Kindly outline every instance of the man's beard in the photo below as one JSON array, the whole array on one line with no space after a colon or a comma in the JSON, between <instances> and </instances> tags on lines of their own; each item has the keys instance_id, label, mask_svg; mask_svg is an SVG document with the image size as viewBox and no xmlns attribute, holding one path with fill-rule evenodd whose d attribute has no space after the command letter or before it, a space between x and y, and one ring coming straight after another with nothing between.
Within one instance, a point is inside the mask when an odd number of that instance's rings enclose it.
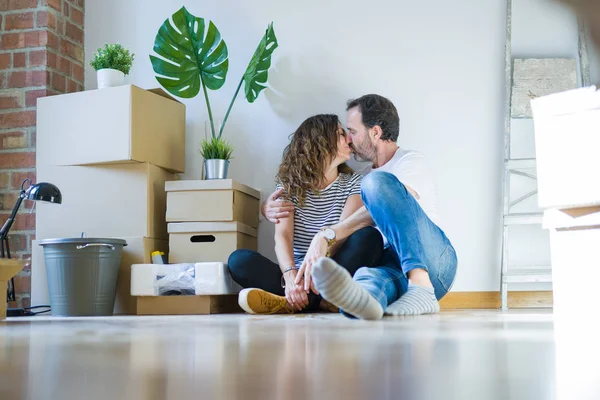
<instances>
[{"instance_id":1,"label":"man's beard","mask_svg":"<svg viewBox=\"0 0 600 400\"><path fill-rule=\"evenodd\" d=\"M354 158L357 162L375 162L375 158L376 154L375 148L369 141L365 141L364 146L362 146L358 150L356 146L352 145L353 154Z\"/></svg>"}]
</instances>

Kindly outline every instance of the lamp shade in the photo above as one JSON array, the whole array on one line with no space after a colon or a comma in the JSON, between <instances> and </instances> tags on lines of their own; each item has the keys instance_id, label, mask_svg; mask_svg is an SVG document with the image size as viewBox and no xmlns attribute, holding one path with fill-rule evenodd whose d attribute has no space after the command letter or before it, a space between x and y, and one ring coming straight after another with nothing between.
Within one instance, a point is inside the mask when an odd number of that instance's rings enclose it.
<instances>
[{"instance_id":1,"label":"lamp shade","mask_svg":"<svg viewBox=\"0 0 600 400\"><path fill-rule=\"evenodd\" d=\"M59 204L62 203L62 195L58 187L53 184L45 182L41 182L31 186L27 190L27 199L35 201L42 201Z\"/></svg>"}]
</instances>

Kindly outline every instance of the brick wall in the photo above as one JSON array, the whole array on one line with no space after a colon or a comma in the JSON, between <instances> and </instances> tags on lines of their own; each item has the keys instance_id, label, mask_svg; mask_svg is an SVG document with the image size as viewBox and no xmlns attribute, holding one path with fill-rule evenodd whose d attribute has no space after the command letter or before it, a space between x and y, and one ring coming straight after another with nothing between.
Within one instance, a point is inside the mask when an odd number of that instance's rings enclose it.
<instances>
[{"instance_id":1,"label":"brick wall","mask_svg":"<svg viewBox=\"0 0 600 400\"><path fill-rule=\"evenodd\" d=\"M22 181L29 176L35 183L36 101L38 97L83 90L84 76L84 0L0 0L0 192L0 224L5 221L13 207ZM31 242L35 237L35 211L30 214L32 202L24 202L10 235L10 247L13 258L31 258ZM14 281L18 301L10 307L28 306L30 302L30 270L19 272ZM4 290L0 288L0 296L4 296Z\"/></svg>"}]
</instances>

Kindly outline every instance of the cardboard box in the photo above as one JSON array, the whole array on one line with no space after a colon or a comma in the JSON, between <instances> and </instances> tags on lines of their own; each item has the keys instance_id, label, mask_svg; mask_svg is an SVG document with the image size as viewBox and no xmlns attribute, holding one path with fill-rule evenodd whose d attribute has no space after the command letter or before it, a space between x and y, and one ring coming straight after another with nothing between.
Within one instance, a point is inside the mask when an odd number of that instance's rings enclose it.
<instances>
[{"instance_id":1,"label":"cardboard box","mask_svg":"<svg viewBox=\"0 0 600 400\"><path fill-rule=\"evenodd\" d=\"M0 295L4 296L4 298L0 299L0 321L6 318L7 307L6 296L6 289L8 281L24 268L28 261L14 259L0 258L0 288L2 288L0 291Z\"/></svg>"},{"instance_id":2,"label":"cardboard box","mask_svg":"<svg viewBox=\"0 0 600 400\"><path fill-rule=\"evenodd\" d=\"M243 312L238 303L238 295L202 295L200 296L147 296L137 297L137 315L194 315L215 314Z\"/></svg>"},{"instance_id":3,"label":"cardboard box","mask_svg":"<svg viewBox=\"0 0 600 400\"><path fill-rule=\"evenodd\" d=\"M147 264L151 263L151 252L155 250L166 252L168 251L168 241L143 237L119 237L126 241L128 245L123 248L123 255L118 277L117 288L114 310L114 315L124 314L135 315L137 311L137 301L135 297L131 296L131 266L134 264ZM32 255L31 278L32 282L31 301L32 305L37 305L50 304L45 264L44 259L43 248L39 244L39 240L34 240L32 244Z\"/></svg>"},{"instance_id":4,"label":"cardboard box","mask_svg":"<svg viewBox=\"0 0 600 400\"><path fill-rule=\"evenodd\" d=\"M157 264L135 264L131 266L131 296L159 296L162 290L180 290L184 288L190 290L196 295L215 295L238 294L242 288L232 279L226 264L218 262L205 263Z\"/></svg>"},{"instance_id":5,"label":"cardboard box","mask_svg":"<svg viewBox=\"0 0 600 400\"><path fill-rule=\"evenodd\" d=\"M167 194L167 207L166 218L167 222L215 222L219 221L228 222L238 221L254 228L258 228L260 192L257 190L233 180L185 180L170 182L166 182L165 187Z\"/></svg>"},{"instance_id":6,"label":"cardboard box","mask_svg":"<svg viewBox=\"0 0 600 400\"><path fill-rule=\"evenodd\" d=\"M594 86L532 99L531 104L534 118L538 191L538 203L541 209L557 208L561 209L586 207L600 204L600 185L598 185L598 171L600 171L600 158L597 153L600 146L600 92Z\"/></svg>"},{"instance_id":7,"label":"cardboard box","mask_svg":"<svg viewBox=\"0 0 600 400\"><path fill-rule=\"evenodd\" d=\"M174 172L185 172L185 140L186 112L185 105L171 97L161 89L145 90L133 85L121 86L39 98L37 104L37 138L36 153L37 165L62 166L133 162L147 162Z\"/></svg>"},{"instance_id":8,"label":"cardboard box","mask_svg":"<svg viewBox=\"0 0 600 400\"><path fill-rule=\"evenodd\" d=\"M227 263L230 255L237 249L244 249L257 250L257 230L253 228L238 222L182 222L182 223L168 223L169 239L169 263L223 262Z\"/></svg>"},{"instance_id":9,"label":"cardboard box","mask_svg":"<svg viewBox=\"0 0 600 400\"><path fill-rule=\"evenodd\" d=\"M573 318L575 322L581 323L580 319L589 319L589 316L597 314L596 298L597 284L600 280L600 257L597 250L600 240L600 207L594 207L580 210L572 210L567 213L556 209L544 211L544 217L543 226L550 231L551 258L553 281L554 311L557 316L568 319Z\"/></svg>"},{"instance_id":10,"label":"cardboard box","mask_svg":"<svg viewBox=\"0 0 600 400\"><path fill-rule=\"evenodd\" d=\"M163 239L168 239L165 217L166 207L166 196L164 185L166 181L178 179L176 175L148 163L94 166L38 167L36 180L54 183L60 190L63 198L63 204L37 203L36 233L38 239L61 237L80 237L83 231L89 237L149 237Z\"/></svg>"}]
</instances>

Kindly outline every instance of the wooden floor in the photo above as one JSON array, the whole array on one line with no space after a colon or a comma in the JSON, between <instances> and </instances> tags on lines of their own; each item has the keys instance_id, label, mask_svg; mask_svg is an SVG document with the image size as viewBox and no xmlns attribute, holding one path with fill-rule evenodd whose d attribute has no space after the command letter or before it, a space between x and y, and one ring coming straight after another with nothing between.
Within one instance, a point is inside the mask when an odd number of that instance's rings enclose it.
<instances>
[{"instance_id":1,"label":"wooden floor","mask_svg":"<svg viewBox=\"0 0 600 400\"><path fill-rule=\"evenodd\" d=\"M375 322L351 320L337 314L313 314L297 316L268 316L224 315L177 317L44 318L12 319L0 323L0 399L114 400L119 399L416 399L583 399L582 386L591 396L599 394L600 379L581 383L578 379L600 370L597 362L593 365L572 363L567 357L560 362L560 351L554 330L553 313L547 310L479 311L444 311L436 315L407 318L388 318ZM561 392L576 395L562 398Z\"/></svg>"}]
</instances>

